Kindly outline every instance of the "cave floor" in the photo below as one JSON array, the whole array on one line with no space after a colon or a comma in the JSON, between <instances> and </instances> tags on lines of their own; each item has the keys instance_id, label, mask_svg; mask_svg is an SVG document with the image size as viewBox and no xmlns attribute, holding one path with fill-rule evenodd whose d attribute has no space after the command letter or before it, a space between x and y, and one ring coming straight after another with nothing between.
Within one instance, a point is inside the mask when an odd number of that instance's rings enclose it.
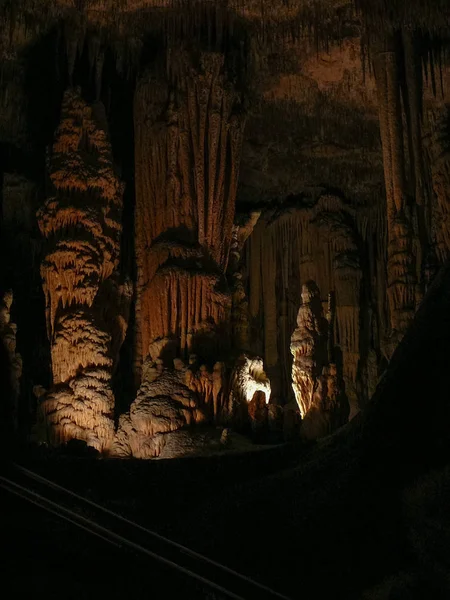
<instances>
[{"instance_id":1,"label":"cave floor","mask_svg":"<svg viewBox=\"0 0 450 600\"><path fill-rule=\"evenodd\" d=\"M62 457L58 460L23 458L21 462L32 470L149 528L204 554L293 598L369 598L361 595L384 580L415 568L407 545L401 511L402 488L391 481L365 475L350 443L345 446L331 443L309 448L293 445L271 447L259 452L222 456L150 461L93 460L84 458ZM1 537L10 548L9 561L28 562L31 570L50 593L67 585L66 576L75 582L66 591L66 597L98 598L98 589L84 583L89 573L98 582L100 570L105 591L100 597L119 597L124 585L132 598L148 597L147 576L143 574L154 568L153 585L176 585L176 581L157 565L146 565L125 553L103 548L101 541L88 539L84 533L76 531L74 545L72 527L14 502L13 518L4 522L7 512L3 511L2 527L20 528L19 536ZM106 594L105 576L112 568L121 581ZM50 567L59 573L49 578L42 574ZM190 591L188 597L203 598L202 592ZM414 595L400 596L407 598L423 597L416 590ZM59 558L55 565L49 558L56 554Z\"/></svg>"}]
</instances>

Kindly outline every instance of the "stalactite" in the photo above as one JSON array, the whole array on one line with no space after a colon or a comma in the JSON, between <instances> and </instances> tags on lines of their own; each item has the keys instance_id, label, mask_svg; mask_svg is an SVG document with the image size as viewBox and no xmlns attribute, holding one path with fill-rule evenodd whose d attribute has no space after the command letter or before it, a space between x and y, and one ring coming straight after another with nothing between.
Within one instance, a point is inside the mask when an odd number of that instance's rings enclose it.
<instances>
[{"instance_id":1,"label":"stalactite","mask_svg":"<svg viewBox=\"0 0 450 600\"><path fill-rule=\"evenodd\" d=\"M153 361L163 358L167 366L171 360L194 353L209 361L230 346L230 330L232 298L227 279L229 257L233 241L233 222L244 120L240 95L227 75L223 53L204 52L196 59L186 51L171 48L167 58L167 80L159 79L146 72L139 81L135 98L136 192L136 255L138 275L136 321L138 325L137 367L150 356ZM209 393L196 388L197 404L200 408L212 394L217 397L225 382L220 385L206 376L193 378L191 384L196 387L196 381L209 386ZM222 370L216 367L213 371L216 379ZM217 406L211 417L217 418Z\"/></svg>"},{"instance_id":2,"label":"stalactite","mask_svg":"<svg viewBox=\"0 0 450 600\"><path fill-rule=\"evenodd\" d=\"M229 396L226 416L228 421L242 427L249 418L249 406L254 399L255 395L259 393L263 395L265 404L269 404L271 393L271 385L268 377L264 370L264 364L262 359L258 357L250 357L246 355L241 355L238 359L231 375L230 384L230 392ZM250 416L252 423L255 419Z\"/></svg>"},{"instance_id":3,"label":"stalactite","mask_svg":"<svg viewBox=\"0 0 450 600\"><path fill-rule=\"evenodd\" d=\"M427 139L427 153L431 171L432 184L434 193L434 201L432 215L435 247L437 258L441 264L445 263L450 256L450 145L448 138L450 115L448 108L438 111L433 111L429 117L430 132Z\"/></svg>"},{"instance_id":4,"label":"stalactite","mask_svg":"<svg viewBox=\"0 0 450 600\"><path fill-rule=\"evenodd\" d=\"M41 233L47 240L47 252L41 266L41 272L47 309L47 326L51 349L53 386L40 402L40 408L47 432L47 442L59 444L74 438L83 440L100 451L106 450L112 441L114 430L113 418L114 399L110 384L113 365L117 357L112 354L112 348L118 353L117 338L123 341L127 323L124 317L131 298L131 287L115 282L119 256L123 186L115 175L102 105L89 107L82 99L78 90L70 89L64 97L60 124L55 135L49 173L54 193L38 211L38 220ZM110 313L106 321L101 297L107 287L110 294Z\"/></svg>"},{"instance_id":5,"label":"stalactite","mask_svg":"<svg viewBox=\"0 0 450 600\"><path fill-rule=\"evenodd\" d=\"M292 384L303 422L302 427L302 434L305 438L314 439L328 434L344 423L348 417L348 404L339 381L335 363L329 363L328 348L328 339L329 325L323 314L323 310L319 290L316 284L312 281L302 285L302 302L297 317L297 327L292 335L290 349L294 359L292 369Z\"/></svg>"},{"instance_id":6,"label":"stalactite","mask_svg":"<svg viewBox=\"0 0 450 600\"><path fill-rule=\"evenodd\" d=\"M332 248L332 261L334 284L336 295L336 309L340 348L343 354L343 375L347 396L350 402L351 410L350 419L359 411L358 396L356 386L360 357L360 318L362 273L360 251L358 245L354 222L343 210L339 202L333 197L322 197L315 209L316 214L315 221L319 228L330 241Z\"/></svg>"}]
</instances>

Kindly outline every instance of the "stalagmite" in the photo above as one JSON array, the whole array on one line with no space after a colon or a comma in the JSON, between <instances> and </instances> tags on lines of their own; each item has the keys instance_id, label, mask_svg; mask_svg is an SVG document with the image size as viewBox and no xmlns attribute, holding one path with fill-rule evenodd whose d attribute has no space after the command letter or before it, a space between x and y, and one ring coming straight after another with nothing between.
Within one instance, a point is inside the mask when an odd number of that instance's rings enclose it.
<instances>
[{"instance_id":1,"label":"stalagmite","mask_svg":"<svg viewBox=\"0 0 450 600\"><path fill-rule=\"evenodd\" d=\"M450 256L450 143L448 137L448 132L450 121L450 114L447 106L445 109L433 112L430 116L430 133L427 142L428 155L432 177L432 183L435 199L433 210L433 220L435 224L435 245L437 258L441 264L445 263Z\"/></svg>"},{"instance_id":2,"label":"stalagmite","mask_svg":"<svg viewBox=\"0 0 450 600\"><path fill-rule=\"evenodd\" d=\"M112 440L114 432L113 416L114 398L111 387L111 376L119 345L123 341L127 325L126 315L131 297L131 290L128 284L118 282L116 272L119 259L123 186L115 175L102 105L97 104L90 108L82 99L78 90L70 89L64 96L61 121L55 135L49 173L54 195L48 199L38 212L39 227L47 240L47 252L41 266L44 293L46 299L47 327L51 350L53 387L40 400L40 409L47 432L47 442L59 444L74 438L82 440L100 451L107 450ZM107 310L101 297L106 293L109 305Z\"/></svg>"},{"instance_id":3,"label":"stalagmite","mask_svg":"<svg viewBox=\"0 0 450 600\"><path fill-rule=\"evenodd\" d=\"M302 302L297 317L297 327L292 335L290 349L294 358L292 370L293 387L297 403L303 419L305 417L312 405L314 393L316 388L318 376L321 374L323 366L326 365L328 356L327 349L327 341L328 325L323 313L319 290L314 282L310 281L302 286Z\"/></svg>"}]
</instances>

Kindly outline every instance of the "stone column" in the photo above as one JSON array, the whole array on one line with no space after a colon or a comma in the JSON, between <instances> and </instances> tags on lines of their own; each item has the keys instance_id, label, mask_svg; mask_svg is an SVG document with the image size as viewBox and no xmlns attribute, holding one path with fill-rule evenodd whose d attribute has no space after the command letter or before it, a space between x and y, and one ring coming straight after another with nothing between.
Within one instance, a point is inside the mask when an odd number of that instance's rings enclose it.
<instances>
[{"instance_id":1,"label":"stone column","mask_svg":"<svg viewBox=\"0 0 450 600\"><path fill-rule=\"evenodd\" d=\"M40 407L48 442L56 444L66 442L73 438L83 440L100 451L108 449L114 434L114 399L111 387L111 377L116 353L125 335L127 306L131 293L129 286L119 284L116 274L119 259L123 186L114 173L111 150L106 129L106 121L102 105L88 106L82 99L79 90L70 89L64 97L60 124L56 132L49 165L49 172L52 195L38 211L39 228L47 241L46 255L40 267L46 303L47 327L51 350L53 386L43 397Z\"/></svg>"}]
</instances>

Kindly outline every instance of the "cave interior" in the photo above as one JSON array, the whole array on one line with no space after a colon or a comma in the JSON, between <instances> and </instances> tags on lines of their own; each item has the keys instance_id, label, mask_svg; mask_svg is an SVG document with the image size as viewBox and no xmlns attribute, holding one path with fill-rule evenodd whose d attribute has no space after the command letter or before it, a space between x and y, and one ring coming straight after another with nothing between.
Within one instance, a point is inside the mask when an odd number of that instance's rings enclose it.
<instances>
[{"instance_id":1,"label":"cave interior","mask_svg":"<svg viewBox=\"0 0 450 600\"><path fill-rule=\"evenodd\" d=\"M450 4L446 0L12 0L0 3L0 420L3 453L21 456L36 469L86 494L96 476L101 482L92 496L106 503L114 500L156 527L143 508L151 497L167 535L176 522L182 538L210 553L212 520L223 519L219 535L249 527L250 548L259 558L233 561L288 594L309 590L309 597L392 598L448 597L450 586L448 491L450 455L448 380L450 333ZM166 500L180 485L192 495L197 528L184 524L180 499ZM296 554L279 548L291 528L308 541ZM321 540L342 557L318 567L310 556L324 555ZM237 493L251 514L222 517ZM224 540L217 554L229 564L231 542ZM370 546L356 530L359 525L373 536ZM271 533L264 538L261 519L269 519ZM128 483L129 491L113 484L116 475ZM167 492L154 500L158 480ZM260 557L271 539L278 548ZM364 509L375 509L375 529ZM304 583L294 585L296 563ZM176 459L168 462L123 459ZM136 482L149 477L146 489Z\"/></svg>"}]
</instances>

